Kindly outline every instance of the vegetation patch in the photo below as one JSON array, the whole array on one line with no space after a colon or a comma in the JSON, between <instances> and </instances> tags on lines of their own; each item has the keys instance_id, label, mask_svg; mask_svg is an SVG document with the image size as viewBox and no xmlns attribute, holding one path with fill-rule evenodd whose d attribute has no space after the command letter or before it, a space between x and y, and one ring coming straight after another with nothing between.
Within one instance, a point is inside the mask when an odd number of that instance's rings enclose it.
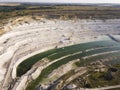
<instances>
[{"instance_id":1,"label":"vegetation patch","mask_svg":"<svg viewBox=\"0 0 120 90\"><path fill-rule=\"evenodd\" d=\"M68 63L70 61L80 58L85 56L94 54L94 53L98 53L98 51L97 50L93 50L93 53L92 52L92 51L80 53L77 53L77 54L66 57L52 64L43 70L39 77L35 80L30 83L26 89L27 90L31 90L35 88L36 86L37 85L48 77L49 74L55 69L56 69L62 65ZM82 65L86 65L86 64L91 62L95 60L90 59L92 60L85 59L87 60L81 59L80 62L81 67ZM112 49L110 48L108 49L107 47L108 51L113 50L116 48ZM103 52L102 51L104 52L104 50L100 50L99 52ZM105 73L100 73L101 75ZM102 77L100 76L99 75L98 73L98 76L99 77ZM98 58L94 59L97 60L98 60ZM100 57L103 55L99 56ZM117 49L118 51L118 48ZM97 52L94 52L95 51ZM108 55L109 57L109 54Z\"/></svg>"},{"instance_id":2,"label":"vegetation patch","mask_svg":"<svg viewBox=\"0 0 120 90\"><path fill-rule=\"evenodd\" d=\"M93 42L81 44L69 46L67 47L55 49L44 52L36 55L25 60L18 66L17 71L17 76L20 76L27 72L35 63L42 59L46 57L49 57L47 58L51 60L51 61L67 55L69 55L77 52L84 51L84 50L93 48L98 47L112 46L113 44L113 42L111 41L96 41L98 42ZM80 58L80 56L84 56L93 54L99 52L97 51L101 52L106 50L105 49L103 50L96 50L88 52L82 53L83 54L79 53L81 54L76 54L76 57ZM117 49L114 48L110 49L112 48L108 48L109 51L115 49L113 50L119 49L119 47L115 48Z\"/></svg>"},{"instance_id":3,"label":"vegetation patch","mask_svg":"<svg viewBox=\"0 0 120 90\"><path fill-rule=\"evenodd\" d=\"M116 72L111 71L111 70L109 67L108 70L104 72L92 72L88 78L90 84L92 88L98 87L102 87L115 85L119 85L120 83L120 74L119 76L120 72L120 71L116 71L115 69ZM116 69L118 68L113 68Z\"/></svg>"}]
</instances>

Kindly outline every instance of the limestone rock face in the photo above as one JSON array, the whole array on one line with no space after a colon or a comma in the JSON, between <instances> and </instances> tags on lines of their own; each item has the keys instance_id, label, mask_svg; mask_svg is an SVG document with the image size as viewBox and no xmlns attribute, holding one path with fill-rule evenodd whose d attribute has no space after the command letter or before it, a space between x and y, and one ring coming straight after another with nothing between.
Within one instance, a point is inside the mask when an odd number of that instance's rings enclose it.
<instances>
[{"instance_id":1,"label":"limestone rock face","mask_svg":"<svg viewBox=\"0 0 120 90\"><path fill-rule=\"evenodd\" d=\"M20 18L16 18L11 21L5 26L4 25L6 33L0 36L0 60L2 60L0 63L0 85L2 89L0 90L8 90L9 86L10 86L13 79L18 79L14 86L13 87L14 89L12 90L24 90L26 83L28 83L30 77L30 80L37 78L43 68L48 66L44 66L33 68L24 75L22 77L18 78L16 76L16 70L18 65L26 59L41 52L48 51L46 50L52 49L58 47L62 47L80 43L95 41L106 39L106 34L119 34L120 32L120 26L119 28L120 19L110 19L105 21L105 22L101 20L87 20L83 19L81 20L79 19L74 22L75 21L69 20L62 20L56 19L50 20L42 18L39 18L35 19L31 17L18 17ZM47 64L50 65L51 63Z\"/></svg>"}]
</instances>

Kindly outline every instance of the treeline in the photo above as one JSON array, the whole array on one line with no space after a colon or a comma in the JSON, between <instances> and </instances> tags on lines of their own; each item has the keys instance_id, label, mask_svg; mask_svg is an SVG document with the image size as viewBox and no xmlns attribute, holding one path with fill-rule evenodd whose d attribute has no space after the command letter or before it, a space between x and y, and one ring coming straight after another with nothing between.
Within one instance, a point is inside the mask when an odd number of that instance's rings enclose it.
<instances>
[{"instance_id":1,"label":"treeline","mask_svg":"<svg viewBox=\"0 0 120 90\"><path fill-rule=\"evenodd\" d=\"M0 12L9 12L17 10L23 10L27 8L24 6L0 6Z\"/></svg>"},{"instance_id":2,"label":"treeline","mask_svg":"<svg viewBox=\"0 0 120 90\"><path fill-rule=\"evenodd\" d=\"M35 10L48 9L56 9L56 7L54 6L41 6L35 7L37 6L34 6L30 7L29 9L29 7L25 9L31 10Z\"/></svg>"},{"instance_id":3,"label":"treeline","mask_svg":"<svg viewBox=\"0 0 120 90\"><path fill-rule=\"evenodd\" d=\"M39 7L34 6L28 7L30 6L21 5L19 6L0 6L0 12L9 12L17 10L35 10L39 9L37 10L44 9L56 9L56 7L52 6L37 6Z\"/></svg>"}]
</instances>

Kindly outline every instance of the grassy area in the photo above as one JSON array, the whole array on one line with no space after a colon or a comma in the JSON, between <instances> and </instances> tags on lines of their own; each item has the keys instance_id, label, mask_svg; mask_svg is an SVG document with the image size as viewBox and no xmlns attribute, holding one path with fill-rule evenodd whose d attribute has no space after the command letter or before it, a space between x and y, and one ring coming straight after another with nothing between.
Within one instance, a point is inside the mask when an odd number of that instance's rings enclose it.
<instances>
[{"instance_id":1,"label":"grassy area","mask_svg":"<svg viewBox=\"0 0 120 90\"><path fill-rule=\"evenodd\" d=\"M41 82L46 79L51 72L55 69L56 69L62 65L68 63L68 62L76 59L81 57L81 56L85 54L80 55L82 54L75 54L77 55L70 56L63 59L61 59L61 60L56 62L44 69L37 79L31 82L26 89L27 90L34 90L35 87ZM88 62L86 63L90 62L90 61L88 61L84 60L79 62L83 65L80 66L85 65L81 63L85 62L84 63ZM100 73L100 75L104 74L105 73ZM92 62L94 61L91 59L91 63ZM100 83L102 82L98 82ZM101 83L100 86L101 85L102 85ZM116 54L117 54L117 53L116 52ZM109 55L109 54L108 53L108 55ZM106 56L106 58L107 58L107 57ZM97 58L97 60L98 60L98 59ZM94 77L94 76L93 75L93 77ZM104 85L105 84L103 84L103 85Z\"/></svg>"},{"instance_id":2,"label":"grassy area","mask_svg":"<svg viewBox=\"0 0 120 90\"><path fill-rule=\"evenodd\" d=\"M18 66L17 71L17 76L20 76L27 72L34 64L43 58L48 57L48 59L53 60L57 59L64 56L74 53L86 50L91 48L100 47L111 46L116 43L112 41L96 41L98 42L93 42L81 44L75 45L70 46L62 48L51 50L38 54L25 60ZM109 49L109 48L104 49L103 51L108 50L106 49L111 50L118 49L119 47L115 48L113 48ZM96 51L95 52L93 51L91 51L91 55L92 54L96 53ZM99 52L103 50L101 50L97 50L98 53ZM88 52L85 54L85 53L82 55L86 55ZM89 53L88 55L90 55Z\"/></svg>"},{"instance_id":3,"label":"grassy area","mask_svg":"<svg viewBox=\"0 0 120 90\"><path fill-rule=\"evenodd\" d=\"M78 67L86 65L89 65L91 61L92 62L99 60L104 59L115 57L116 57L120 58L120 52L114 52L116 53L111 53L102 55L94 56L96 57L91 57L86 59L82 59L81 61L76 63L76 64ZM115 60L117 59L112 58L114 59L105 63L110 64L112 63L110 62L116 62ZM120 63L120 60L118 59L117 58L118 61L117 62ZM115 64L116 64L117 63L115 63Z\"/></svg>"},{"instance_id":4,"label":"grassy area","mask_svg":"<svg viewBox=\"0 0 120 90\"><path fill-rule=\"evenodd\" d=\"M48 56L48 57L50 60L54 60L64 56L78 52L87 50L88 49L101 47L108 47L106 46L110 47L108 46L119 45L113 41L109 40L110 41L100 41L94 42L86 43L75 45L69 47L65 47L63 50L63 51L60 52L53 55ZM107 49L108 48L106 48L106 49Z\"/></svg>"},{"instance_id":5,"label":"grassy area","mask_svg":"<svg viewBox=\"0 0 120 90\"><path fill-rule=\"evenodd\" d=\"M26 90L34 90L34 89L36 86L37 85L41 82L39 81L45 80L43 79L47 78L48 75L55 69L59 67L64 64L68 63L68 62L73 60L79 58L79 55L73 55L75 56L71 56L63 59L57 62L56 62L44 69L38 78L30 83L30 84L27 88Z\"/></svg>"},{"instance_id":6,"label":"grassy area","mask_svg":"<svg viewBox=\"0 0 120 90\"><path fill-rule=\"evenodd\" d=\"M27 72L32 66L33 65L39 60L40 60L45 57L51 54L56 52L56 49L52 50L50 50L36 55L27 59L20 64L17 69L17 76L20 76Z\"/></svg>"},{"instance_id":7,"label":"grassy area","mask_svg":"<svg viewBox=\"0 0 120 90\"><path fill-rule=\"evenodd\" d=\"M19 16L30 15L45 15L50 18L58 18L63 15L64 16L68 15L69 18L74 18L76 15L79 19L80 18L84 19L89 18L91 17L100 19L115 18L120 18L120 7L102 6L96 6L82 5L76 6L78 5L68 5L70 6L66 5L44 5L34 4L36 5L28 4L19 4L21 5L11 6L0 6L0 19L6 19Z\"/></svg>"},{"instance_id":8,"label":"grassy area","mask_svg":"<svg viewBox=\"0 0 120 90\"><path fill-rule=\"evenodd\" d=\"M18 5L6 5L0 6L0 17L1 23L0 21L0 26L2 26L7 23L8 19L15 17L31 15L32 16L40 16L50 19L56 18L58 19L62 17L63 17L62 19L66 20L66 18L69 19L73 19L77 18L84 19L100 19L104 20L107 19L111 19L120 18L120 7L105 6L83 5L50 5L46 4L48 5L36 4L24 4L26 3L19 4L18 2Z\"/></svg>"},{"instance_id":9,"label":"grassy area","mask_svg":"<svg viewBox=\"0 0 120 90\"><path fill-rule=\"evenodd\" d=\"M119 66L115 65L112 66L118 70L115 72L111 72L110 70L110 74L108 70L104 72L92 72L88 78L90 84L92 88L98 87L102 87L114 85L119 85L120 83L120 72L119 68L120 70L120 66L118 63ZM110 78L111 75L111 80Z\"/></svg>"},{"instance_id":10,"label":"grassy area","mask_svg":"<svg viewBox=\"0 0 120 90\"><path fill-rule=\"evenodd\" d=\"M61 60L54 63L49 66L43 70L39 77L35 80L31 82L28 86L26 90L33 90L36 86L37 85L41 82L39 81L42 81L47 78L48 75L55 69L56 69L62 65L68 63L70 61L83 57L87 55L91 55L97 53L98 53L106 51L111 51L115 49L116 48L105 48L107 49L97 50L93 50L93 54L91 50L90 52L89 50L89 53L87 52L80 53L66 57L62 59ZM80 64L87 63L93 61L93 59L89 60L85 59L87 60L82 60L81 59ZM120 49L120 47L117 47L116 50ZM106 55L109 56L109 54ZM102 57L102 56L103 55L99 56ZM98 60L98 59L99 58L95 59ZM114 53L117 54L119 53Z\"/></svg>"},{"instance_id":11,"label":"grassy area","mask_svg":"<svg viewBox=\"0 0 120 90\"><path fill-rule=\"evenodd\" d=\"M97 88L103 87L116 85L120 85L120 63L116 64L110 66L106 66L104 68L106 69L103 71L95 71L95 68L99 65L97 64L92 65L90 64L85 65L88 66L88 72L86 74L79 77L78 77L71 82L72 83L76 84L78 87L86 88L95 88L99 87ZM119 88L115 88L117 89L109 89L112 90L119 90ZM120 55L119 58L120 60ZM87 84L87 87L86 86Z\"/></svg>"}]
</instances>

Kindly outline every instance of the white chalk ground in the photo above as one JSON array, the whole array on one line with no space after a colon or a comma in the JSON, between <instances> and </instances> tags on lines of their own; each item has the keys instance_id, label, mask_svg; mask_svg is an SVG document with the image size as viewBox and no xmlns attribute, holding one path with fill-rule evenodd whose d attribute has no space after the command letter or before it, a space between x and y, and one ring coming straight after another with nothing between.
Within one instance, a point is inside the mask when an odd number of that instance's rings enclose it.
<instances>
[{"instance_id":1,"label":"white chalk ground","mask_svg":"<svg viewBox=\"0 0 120 90\"><path fill-rule=\"evenodd\" d=\"M111 35L119 42L120 42L120 35Z\"/></svg>"},{"instance_id":2,"label":"white chalk ground","mask_svg":"<svg viewBox=\"0 0 120 90\"><path fill-rule=\"evenodd\" d=\"M54 20L41 19L36 21L34 20L29 19L28 23L23 22L28 19L26 19L18 18L11 23L7 23L9 24L5 26L5 30L7 31L4 35L0 36L0 61L1 59L0 66L0 81L2 85L2 90L7 90L7 89L9 85L10 77L12 78L16 78L16 69L20 62L24 61L25 59L43 51L49 50L49 49L57 47L62 47L80 43L90 42L93 41L106 40L110 39L106 36L104 35L109 34L118 34L120 33L120 29L119 22L120 24L120 19L114 19L106 20L105 22L101 20L80 20L78 19L77 21L69 20L58 20L54 19ZM15 90L23 90L19 88ZM9 62L9 66L5 66L8 64ZM22 22L18 21L21 20L22 20Z\"/></svg>"}]
</instances>

